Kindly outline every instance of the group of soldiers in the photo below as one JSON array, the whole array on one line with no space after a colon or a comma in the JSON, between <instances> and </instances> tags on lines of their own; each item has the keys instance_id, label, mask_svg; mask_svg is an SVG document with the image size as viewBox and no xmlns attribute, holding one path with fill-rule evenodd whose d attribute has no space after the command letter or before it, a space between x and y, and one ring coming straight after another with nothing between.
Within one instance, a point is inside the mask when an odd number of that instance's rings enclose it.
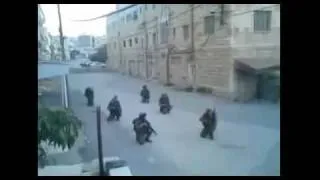
<instances>
[{"instance_id":1,"label":"group of soldiers","mask_svg":"<svg viewBox=\"0 0 320 180\"><path fill-rule=\"evenodd\" d=\"M152 133L157 134L155 130L152 127L150 122L146 119L147 113L141 112L137 118L132 121L134 131L136 135L136 141L141 145L147 142L151 142L150 137ZM207 108L205 112L200 118L200 122L203 124L203 128L199 136L203 138L208 138L214 141L214 132L217 126L217 122L216 111L215 109L211 109ZM111 121L114 120L119 121L122 114L122 110L121 105L117 97L118 96L114 96L108 104L107 108L109 112L109 116L107 117L107 121ZM159 109L161 114L169 114L173 107L170 103L169 96L164 92L159 99ZM140 93L141 99L141 103L150 103L150 92L145 84ZM88 87L85 91L85 96L87 99L87 106L93 106L94 92L92 88Z\"/></svg>"}]
</instances>

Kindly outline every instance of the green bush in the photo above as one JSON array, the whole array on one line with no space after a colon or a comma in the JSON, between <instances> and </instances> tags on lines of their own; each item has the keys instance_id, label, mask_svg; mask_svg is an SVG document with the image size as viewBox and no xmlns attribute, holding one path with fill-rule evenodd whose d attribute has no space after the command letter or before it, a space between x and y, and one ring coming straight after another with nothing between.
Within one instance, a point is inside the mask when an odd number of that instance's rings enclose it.
<instances>
[{"instance_id":1,"label":"green bush","mask_svg":"<svg viewBox=\"0 0 320 180\"><path fill-rule=\"evenodd\" d=\"M46 159L46 154L45 150L41 146L41 142L48 142L49 145L53 145L55 147L60 147L64 150L66 148L70 149L74 144L79 135L79 131L82 125L81 121L76 117L71 109L60 108L56 109L51 109L38 104L38 156L40 164L44 166Z\"/></svg>"}]
</instances>

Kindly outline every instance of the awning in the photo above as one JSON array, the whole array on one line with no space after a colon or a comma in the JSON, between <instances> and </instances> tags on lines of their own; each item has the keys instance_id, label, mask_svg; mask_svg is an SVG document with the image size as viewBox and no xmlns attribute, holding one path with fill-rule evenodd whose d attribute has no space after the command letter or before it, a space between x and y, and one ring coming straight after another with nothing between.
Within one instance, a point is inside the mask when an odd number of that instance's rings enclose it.
<instances>
[{"instance_id":1,"label":"awning","mask_svg":"<svg viewBox=\"0 0 320 180\"><path fill-rule=\"evenodd\" d=\"M250 58L236 58L238 59L234 59L234 67L238 70L240 70L248 72L259 73L259 72L271 70L276 69L280 69L280 61L279 59L269 58L262 59Z\"/></svg>"}]
</instances>

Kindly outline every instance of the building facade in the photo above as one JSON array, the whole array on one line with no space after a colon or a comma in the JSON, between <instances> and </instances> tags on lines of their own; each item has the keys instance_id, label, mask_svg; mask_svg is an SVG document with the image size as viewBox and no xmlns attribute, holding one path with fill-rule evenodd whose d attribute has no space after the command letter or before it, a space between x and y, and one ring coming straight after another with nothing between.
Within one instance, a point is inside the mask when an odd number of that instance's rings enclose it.
<instances>
[{"instance_id":1,"label":"building facade","mask_svg":"<svg viewBox=\"0 0 320 180\"><path fill-rule=\"evenodd\" d=\"M51 36L51 43L50 47L51 51L51 56L53 60L59 61L63 60L62 54L62 50L60 40L60 36ZM75 49L74 48L74 45L69 41L68 37L64 37L64 48L66 61L70 60L70 56L71 50Z\"/></svg>"},{"instance_id":2,"label":"building facade","mask_svg":"<svg viewBox=\"0 0 320 180\"><path fill-rule=\"evenodd\" d=\"M82 35L78 37L78 47L94 47L94 38L92 36L86 35Z\"/></svg>"},{"instance_id":3,"label":"building facade","mask_svg":"<svg viewBox=\"0 0 320 180\"><path fill-rule=\"evenodd\" d=\"M45 20L45 16L42 9L40 5L38 5L38 60L50 60L50 40L48 32L46 28L47 27L44 27Z\"/></svg>"},{"instance_id":4,"label":"building facade","mask_svg":"<svg viewBox=\"0 0 320 180\"><path fill-rule=\"evenodd\" d=\"M173 84L180 88L192 87L196 89L209 89L213 94L240 101L246 101L270 94L269 99L276 99L280 87L279 83L280 51L280 5L271 4L154 4L133 4L111 13L107 16L107 34L109 66L121 72L140 77L158 79L161 83ZM269 83L265 81L271 79Z\"/></svg>"},{"instance_id":5,"label":"building facade","mask_svg":"<svg viewBox=\"0 0 320 180\"><path fill-rule=\"evenodd\" d=\"M131 5L133 4L116 4L116 10L118 10L126 7Z\"/></svg>"},{"instance_id":6,"label":"building facade","mask_svg":"<svg viewBox=\"0 0 320 180\"><path fill-rule=\"evenodd\" d=\"M97 48L98 48L106 44L107 41L106 36L98 36L93 38L95 39L94 42L94 47Z\"/></svg>"}]
</instances>

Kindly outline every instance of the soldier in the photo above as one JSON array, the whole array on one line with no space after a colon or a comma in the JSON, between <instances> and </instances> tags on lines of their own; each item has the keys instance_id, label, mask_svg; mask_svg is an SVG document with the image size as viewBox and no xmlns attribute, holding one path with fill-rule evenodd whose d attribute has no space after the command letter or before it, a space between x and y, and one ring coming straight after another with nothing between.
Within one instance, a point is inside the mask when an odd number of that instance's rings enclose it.
<instances>
[{"instance_id":1,"label":"soldier","mask_svg":"<svg viewBox=\"0 0 320 180\"><path fill-rule=\"evenodd\" d=\"M167 94L165 93L163 93L160 98L159 100L160 112L164 114L169 113L171 111L172 107L170 104L169 98Z\"/></svg>"},{"instance_id":2,"label":"soldier","mask_svg":"<svg viewBox=\"0 0 320 180\"><path fill-rule=\"evenodd\" d=\"M139 117L135 118L132 123L134 127L135 128L133 128L136 134L136 140L140 145L144 144L145 140L147 142L152 142L150 139L151 134L153 133L157 134L153 128L152 127L149 121L146 120L146 113L141 113L140 112Z\"/></svg>"},{"instance_id":3,"label":"soldier","mask_svg":"<svg viewBox=\"0 0 320 180\"><path fill-rule=\"evenodd\" d=\"M207 109L205 113L201 116L200 121L202 122L203 128L200 134L201 137L204 138L208 137L212 140L214 140L214 136L213 134L216 128L217 122L216 115L216 111L215 109L211 110L212 109Z\"/></svg>"},{"instance_id":4,"label":"soldier","mask_svg":"<svg viewBox=\"0 0 320 180\"><path fill-rule=\"evenodd\" d=\"M85 90L85 93L84 94L87 99L87 105L89 106L93 106L94 102L94 92L92 88L91 87L87 87Z\"/></svg>"},{"instance_id":5,"label":"soldier","mask_svg":"<svg viewBox=\"0 0 320 180\"><path fill-rule=\"evenodd\" d=\"M143 85L143 87L140 93L140 95L142 98L142 103L149 103L150 95L150 93L146 85Z\"/></svg>"},{"instance_id":6,"label":"soldier","mask_svg":"<svg viewBox=\"0 0 320 180\"><path fill-rule=\"evenodd\" d=\"M110 114L108 118L106 119L109 121L113 120L115 117L117 121L119 121L122 114L122 111L120 103L118 100L117 96L114 96L110 102L109 103L107 109L109 110Z\"/></svg>"}]
</instances>

